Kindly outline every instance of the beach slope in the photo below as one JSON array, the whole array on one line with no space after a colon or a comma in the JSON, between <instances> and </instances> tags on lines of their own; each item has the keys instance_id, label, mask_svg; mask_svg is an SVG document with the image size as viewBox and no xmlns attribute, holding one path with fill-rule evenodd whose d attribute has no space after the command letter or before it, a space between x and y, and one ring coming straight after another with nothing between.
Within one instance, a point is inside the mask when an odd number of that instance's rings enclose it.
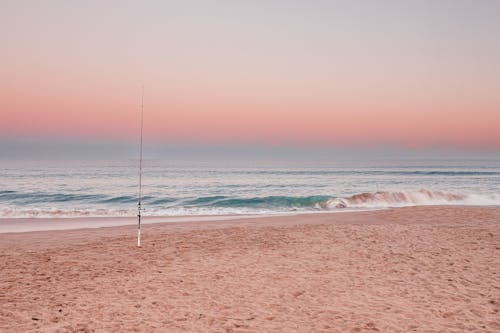
<instances>
[{"instance_id":1,"label":"beach slope","mask_svg":"<svg viewBox=\"0 0 500 333\"><path fill-rule=\"evenodd\" d=\"M500 326L500 209L469 207L414 207L368 212L267 217L229 221L151 224L143 227L143 248L136 248L134 226L91 229L0 234L0 332L347 332L499 332Z\"/></svg>"}]
</instances>

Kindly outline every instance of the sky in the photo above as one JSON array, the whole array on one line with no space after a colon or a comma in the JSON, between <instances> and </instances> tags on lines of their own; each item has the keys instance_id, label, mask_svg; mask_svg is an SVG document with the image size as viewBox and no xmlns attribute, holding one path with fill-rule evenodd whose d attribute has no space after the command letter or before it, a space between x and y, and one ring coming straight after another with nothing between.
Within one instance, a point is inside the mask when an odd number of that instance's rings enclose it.
<instances>
[{"instance_id":1,"label":"sky","mask_svg":"<svg viewBox=\"0 0 500 333\"><path fill-rule=\"evenodd\" d=\"M137 142L139 131L141 90L144 85L144 123L145 143L153 145L299 147L303 148L398 147L408 149L441 148L500 151L500 2L483 0L469 1L355 1L292 0L242 1L48 1L0 0L0 92L0 138L4 152L23 146L55 142L89 142L93 145Z\"/></svg>"}]
</instances>

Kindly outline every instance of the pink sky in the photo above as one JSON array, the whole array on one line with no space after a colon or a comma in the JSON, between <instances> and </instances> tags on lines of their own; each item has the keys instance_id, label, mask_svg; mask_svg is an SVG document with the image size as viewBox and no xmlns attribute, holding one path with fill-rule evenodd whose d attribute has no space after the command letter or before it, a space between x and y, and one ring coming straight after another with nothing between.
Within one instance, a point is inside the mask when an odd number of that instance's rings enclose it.
<instances>
[{"instance_id":1,"label":"pink sky","mask_svg":"<svg viewBox=\"0 0 500 333\"><path fill-rule=\"evenodd\" d=\"M444 146L500 149L500 9L496 2L426 1L402 4L395 1L382 1L376 6L354 1L331 4L320 1L289 2L275 1L240 4L225 1L203 2L185 1L162 3L122 2L102 4L95 2L68 3L55 1L40 3L7 0L0 5L0 32L6 53L2 56L0 88L2 92L0 132L2 137L58 138L134 140L138 137L140 86L145 84L145 129L148 140L165 142L342 146L395 144L407 147Z\"/></svg>"}]
</instances>

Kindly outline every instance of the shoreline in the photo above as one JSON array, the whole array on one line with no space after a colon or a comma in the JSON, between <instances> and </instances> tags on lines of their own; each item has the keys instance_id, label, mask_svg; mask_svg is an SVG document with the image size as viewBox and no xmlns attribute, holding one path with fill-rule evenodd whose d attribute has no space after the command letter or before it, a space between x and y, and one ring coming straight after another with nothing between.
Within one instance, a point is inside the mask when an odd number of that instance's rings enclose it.
<instances>
[{"instance_id":1,"label":"shoreline","mask_svg":"<svg viewBox=\"0 0 500 333\"><path fill-rule=\"evenodd\" d=\"M115 217L115 216L106 217L98 216L96 217L88 216L82 217L30 217L0 218L0 234L9 233L23 233L28 232L51 231L93 229L107 228L129 226L137 225L137 217L133 216ZM287 217L317 215L346 214L355 214L382 211L388 211L404 209L433 208L437 207L446 208L455 208L500 209L499 206L446 205L445 205L423 205L419 206L412 206L394 207L352 210L350 209L330 211L298 211L282 212L259 214L239 214L217 215L189 215L167 216L142 216L141 221L141 225L183 223L217 222L280 217Z\"/></svg>"},{"instance_id":2,"label":"shoreline","mask_svg":"<svg viewBox=\"0 0 500 333\"><path fill-rule=\"evenodd\" d=\"M43 218L8 218L0 219L0 234L7 233L18 233L42 231L51 231L70 230L93 229L108 228L137 225L137 217L67 217L51 218L45 217ZM212 221L219 221L266 217L267 215L200 215L201 216L193 215L189 216L141 216L141 225L145 225L161 223L182 223Z\"/></svg>"},{"instance_id":3,"label":"shoreline","mask_svg":"<svg viewBox=\"0 0 500 333\"><path fill-rule=\"evenodd\" d=\"M137 225L137 217L130 216L122 217L99 217L59 217L55 218L47 217L37 217L27 218L23 217L15 218L0 218L0 234L7 233L18 233L44 231L94 229ZM141 225L159 224L166 223L185 223L235 221L238 220L296 216L309 215L325 215L341 213L344 214L374 211L399 208L379 208L375 209L349 210L327 211L296 211L256 214L239 214L217 215L189 215L167 216L141 216Z\"/></svg>"}]
</instances>

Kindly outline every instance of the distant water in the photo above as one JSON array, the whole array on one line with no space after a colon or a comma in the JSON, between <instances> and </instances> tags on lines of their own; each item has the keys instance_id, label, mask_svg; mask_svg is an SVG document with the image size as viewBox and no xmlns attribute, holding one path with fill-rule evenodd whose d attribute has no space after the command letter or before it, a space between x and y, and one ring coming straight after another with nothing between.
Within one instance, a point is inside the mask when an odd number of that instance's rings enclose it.
<instances>
[{"instance_id":1,"label":"distant water","mask_svg":"<svg viewBox=\"0 0 500 333\"><path fill-rule=\"evenodd\" d=\"M368 209L417 205L467 205L500 206L500 164L490 165L480 161L450 162L416 161L383 163L353 162L322 164L277 163L145 161L143 177L143 200L144 216L180 215L263 214L294 212L313 212ZM0 161L0 217L66 217L89 216L135 216L137 211L138 161L87 161L83 162L45 161Z\"/></svg>"}]
</instances>

